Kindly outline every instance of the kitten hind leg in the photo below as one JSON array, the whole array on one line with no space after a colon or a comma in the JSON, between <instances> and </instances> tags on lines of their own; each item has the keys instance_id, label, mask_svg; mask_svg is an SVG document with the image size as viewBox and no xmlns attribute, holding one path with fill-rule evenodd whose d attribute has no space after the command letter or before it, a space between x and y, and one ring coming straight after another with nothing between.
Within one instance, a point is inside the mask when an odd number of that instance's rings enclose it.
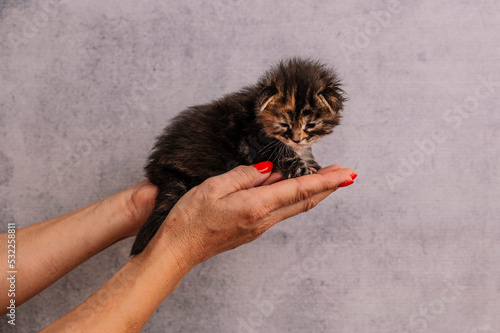
<instances>
[{"instance_id":1,"label":"kitten hind leg","mask_svg":"<svg viewBox=\"0 0 500 333\"><path fill-rule=\"evenodd\" d=\"M174 205L187 191L187 187L181 183L177 182L173 184L169 183L168 188L163 187L159 190L156 199L156 203L152 212L145 223L140 229L135 240L131 250L131 255L135 255L143 251L146 246L156 233Z\"/></svg>"}]
</instances>

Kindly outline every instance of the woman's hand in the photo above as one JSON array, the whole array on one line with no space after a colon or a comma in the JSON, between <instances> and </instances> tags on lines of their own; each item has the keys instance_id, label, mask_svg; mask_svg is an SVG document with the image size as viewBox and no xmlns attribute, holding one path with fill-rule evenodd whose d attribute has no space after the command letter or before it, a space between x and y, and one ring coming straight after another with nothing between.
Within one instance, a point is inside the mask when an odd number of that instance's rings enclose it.
<instances>
[{"instance_id":1,"label":"woman's hand","mask_svg":"<svg viewBox=\"0 0 500 333\"><path fill-rule=\"evenodd\" d=\"M188 270L198 263L222 252L232 249L256 239L277 222L311 209L338 188L340 184L351 181L355 174L353 170L334 165L322 169L316 174L280 181L282 178L279 174L261 173L253 166L240 166L222 175L210 178L184 195L173 208L151 243L149 250L157 249L163 255L173 255L180 266Z\"/></svg>"}]
</instances>

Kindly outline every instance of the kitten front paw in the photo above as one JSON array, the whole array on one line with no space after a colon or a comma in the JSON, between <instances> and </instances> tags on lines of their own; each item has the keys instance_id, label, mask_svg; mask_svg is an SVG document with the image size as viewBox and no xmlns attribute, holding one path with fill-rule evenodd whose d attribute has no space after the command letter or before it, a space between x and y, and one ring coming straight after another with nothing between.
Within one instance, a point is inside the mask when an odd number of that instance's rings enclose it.
<instances>
[{"instance_id":1,"label":"kitten front paw","mask_svg":"<svg viewBox=\"0 0 500 333\"><path fill-rule=\"evenodd\" d=\"M305 164L301 165L296 168L293 168L289 170L288 171L285 175L285 176L287 179L291 178L295 178L300 176L313 174L316 173L316 172L312 170Z\"/></svg>"},{"instance_id":2,"label":"kitten front paw","mask_svg":"<svg viewBox=\"0 0 500 333\"><path fill-rule=\"evenodd\" d=\"M314 162L308 162L307 164L309 165L307 166L316 170L316 172L322 168L318 163Z\"/></svg>"}]
</instances>

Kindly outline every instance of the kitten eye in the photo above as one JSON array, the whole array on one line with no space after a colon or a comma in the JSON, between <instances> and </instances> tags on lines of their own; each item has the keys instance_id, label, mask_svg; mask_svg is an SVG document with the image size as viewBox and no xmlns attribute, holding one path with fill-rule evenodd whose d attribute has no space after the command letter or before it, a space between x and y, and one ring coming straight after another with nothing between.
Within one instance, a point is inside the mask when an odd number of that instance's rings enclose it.
<instances>
[{"instance_id":1,"label":"kitten eye","mask_svg":"<svg viewBox=\"0 0 500 333\"><path fill-rule=\"evenodd\" d=\"M306 123L305 129L311 129L315 127L317 125L313 123L308 123L307 125Z\"/></svg>"},{"instance_id":2,"label":"kitten eye","mask_svg":"<svg viewBox=\"0 0 500 333\"><path fill-rule=\"evenodd\" d=\"M279 123L280 126L286 128L288 128L288 124L286 123Z\"/></svg>"}]
</instances>

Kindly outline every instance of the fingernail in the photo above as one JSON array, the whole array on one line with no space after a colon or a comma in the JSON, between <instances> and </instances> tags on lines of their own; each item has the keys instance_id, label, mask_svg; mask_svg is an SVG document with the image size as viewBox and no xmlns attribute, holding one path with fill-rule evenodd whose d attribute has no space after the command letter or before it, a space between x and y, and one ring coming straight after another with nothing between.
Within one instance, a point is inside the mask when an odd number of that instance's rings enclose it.
<instances>
[{"instance_id":1,"label":"fingernail","mask_svg":"<svg viewBox=\"0 0 500 333\"><path fill-rule=\"evenodd\" d=\"M355 173L351 175L351 179L353 180L356 179L357 175L356 173Z\"/></svg>"},{"instance_id":2,"label":"fingernail","mask_svg":"<svg viewBox=\"0 0 500 333\"><path fill-rule=\"evenodd\" d=\"M254 166L259 172L263 174L271 171L273 167L273 163L269 161L266 161L255 164Z\"/></svg>"},{"instance_id":3,"label":"fingernail","mask_svg":"<svg viewBox=\"0 0 500 333\"><path fill-rule=\"evenodd\" d=\"M354 181L353 180L350 180L346 181L340 184L338 187L346 187L354 183Z\"/></svg>"}]
</instances>

